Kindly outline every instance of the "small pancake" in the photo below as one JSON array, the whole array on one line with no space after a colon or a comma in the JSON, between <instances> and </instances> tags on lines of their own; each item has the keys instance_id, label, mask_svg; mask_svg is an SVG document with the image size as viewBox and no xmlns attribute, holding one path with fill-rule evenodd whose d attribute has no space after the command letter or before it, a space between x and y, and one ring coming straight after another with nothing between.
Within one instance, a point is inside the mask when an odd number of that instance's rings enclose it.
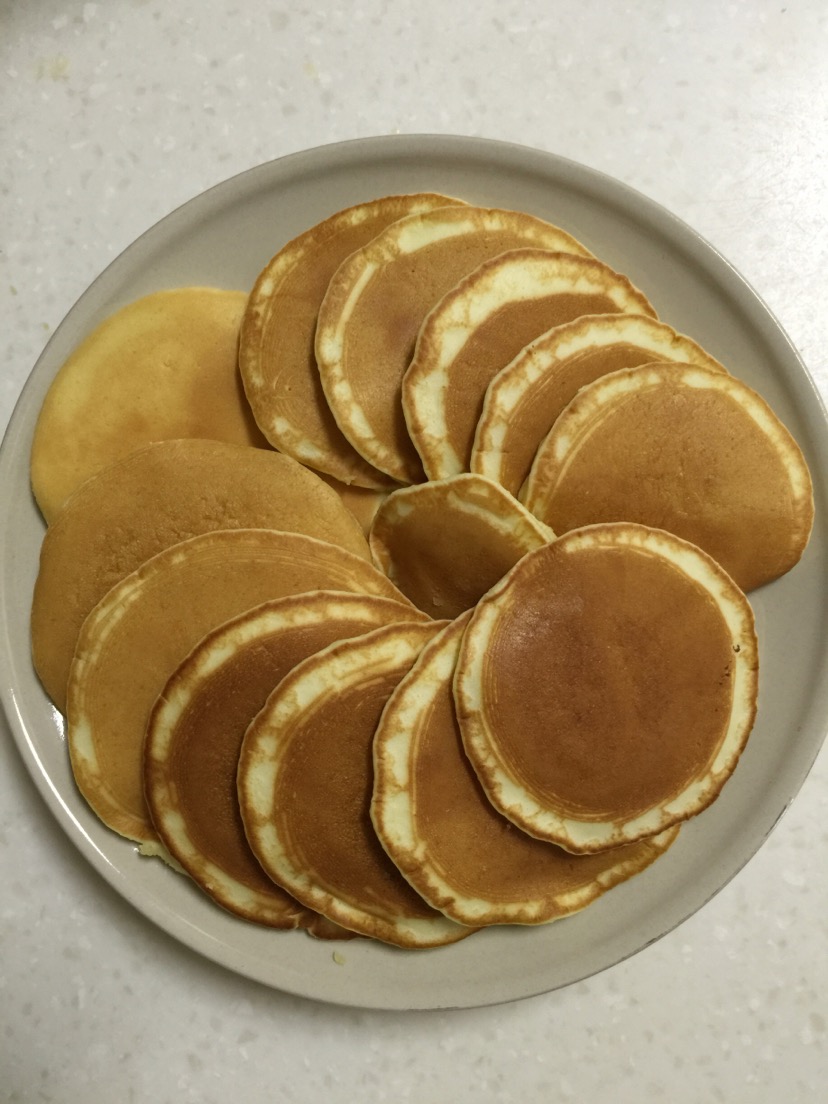
<instances>
[{"instance_id":1,"label":"small pancake","mask_svg":"<svg viewBox=\"0 0 828 1104\"><path fill-rule=\"evenodd\" d=\"M474 605L524 554L554 539L554 533L530 514L518 501L495 483L480 476L465 474L398 490L388 497L378 511L368 538L374 562L413 604L434 618L453 618Z\"/></svg>"},{"instance_id":2,"label":"small pancake","mask_svg":"<svg viewBox=\"0 0 828 1104\"><path fill-rule=\"evenodd\" d=\"M411 359L419 330L430 309L458 282L486 260L513 248L532 247L588 255L587 249L559 228L524 213L460 206L439 209L399 220L345 260L333 276L320 308L316 336L316 354L324 393L343 434L367 461L402 484L423 481L422 464L407 431L400 398L401 381Z\"/></svg>"},{"instance_id":3,"label":"small pancake","mask_svg":"<svg viewBox=\"0 0 828 1104\"><path fill-rule=\"evenodd\" d=\"M322 390L313 347L318 310L332 276L340 263L400 217L462 202L438 194L422 193L384 197L340 211L291 240L268 263L255 283L243 318L239 348L239 364L248 400L262 432L275 447L299 461L350 484L372 488L388 487L393 481L366 462L345 439L330 412Z\"/></svg>"},{"instance_id":4,"label":"small pancake","mask_svg":"<svg viewBox=\"0 0 828 1104\"><path fill-rule=\"evenodd\" d=\"M524 558L477 606L462 641L454 685L456 707L464 745L489 799L502 813L532 835L556 843L574 853L590 853L652 836L701 811L717 797L739 758L755 718L758 662L752 611L743 594L718 564L696 547L664 531L620 523L576 529Z\"/></svg>"},{"instance_id":5,"label":"small pancake","mask_svg":"<svg viewBox=\"0 0 828 1104\"><path fill-rule=\"evenodd\" d=\"M670 829L655 838L592 855L576 856L524 833L496 811L486 797L464 751L453 704L452 681L461 639L471 613L457 619L426 645L411 671L402 679L386 705L374 741L374 786L371 817L381 842L402 873L425 900L457 922L472 926L513 923L538 925L584 908L607 890L645 869L673 843L679 828Z\"/></svg>"},{"instance_id":6,"label":"small pancake","mask_svg":"<svg viewBox=\"0 0 828 1104\"><path fill-rule=\"evenodd\" d=\"M158 440L195 437L218 440L240 445L268 447L257 427L242 389L236 361L239 327L246 299L245 292L202 287L184 287L156 292L123 307L98 326L64 362L46 394L35 429L31 455L32 491L47 522L51 522L66 499L85 479L141 446Z\"/></svg>"},{"instance_id":7,"label":"small pancake","mask_svg":"<svg viewBox=\"0 0 828 1104\"><path fill-rule=\"evenodd\" d=\"M78 788L100 818L116 832L139 843L150 854L159 846L144 799L141 757L145 731L151 709L169 677L201 638L224 622L269 599L321 589L337 589L404 600L384 576L364 560L337 547L299 534L250 529L213 531L165 549L113 587L83 622L70 672L67 693L67 739Z\"/></svg>"},{"instance_id":8,"label":"small pancake","mask_svg":"<svg viewBox=\"0 0 828 1104\"><path fill-rule=\"evenodd\" d=\"M315 591L267 602L240 615L203 638L169 678L150 715L143 752L145 794L153 823L167 850L207 894L225 908L246 919L279 928L303 926L315 916L267 878L249 848L239 812L236 781L239 755L245 731L279 681L298 663L330 644L398 621L410 621L414 613L410 606L386 598L333 591Z\"/></svg>"},{"instance_id":9,"label":"small pancake","mask_svg":"<svg viewBox=\"0 0 828 1104\"><path fill-rule=\"evenodd\" d=\"M471 453L470 470L494 479L517 497L528 475L537 449L561 412L583 386L610 372L650 363L670 361L702 365L716 371L726 370L698 344L657 319L635 314L609 314L581 318L553 329L530 344L493 378L487 390Z\"/></svg>"},{"instance_id":10,"label":"small pancake","mask_svg":"<svg viewBox=\"0 0 828 1104\"><path fill-rule=\"evenodd\" d=\"M490 381L528 344L552 328L584 315L623 313L656 315L651 303L626 278L596 259L536 249L513 250L487 261L458 284L431 310L420 331L412 361L402 381L402 402L408 430L430 479L444 478L469 469L476 428Z\"/></svg>"},{"instance_id":11,"label":"small pancake","mask_svg":"<svg viewBox=\"0 0 828 1104\"><path fill-rule=\"evenodd\" d=\"M370 530L373 520L380 506L390 492L390 488L382 490L374 490L345 484L333 477L320 472L319 477L336 491L345 507L351 512L360 525L366 538Z\"/></svg>"},{"instance_id":12,"label":"small pancake","mask_svg":"<svg viewBox=\"0 0 828 1104\"><path fill-rule=\"evenodd\" d=\"M308 907L361 934L404 947L428 947L456 941L471 933L428 906L411 888L385 853L372 827L369 813L372 788L371 749L374 733L387 697L441 625L402 623L334 644L299 664L277 687L246 733L239 763L239 798L243 821L251 847L269 876Z\"/></svg>"},{"instance_id":13,"label":"small pancake","mask_svg":"<svg viewBox=\"0 0 828 1104\"><path fill-rule=\"evenodd\" d=\"M204 440L163 441L140 449L90 478L72 495L44 536L34 593L31 625L34 666L47 692L59 710L64 711L67 676L81 624L96 603L116 583L161 550L191 536L217 529L264 528L302 532L337 545L370 560L368 545L358 523L333 490L306 468L276 452Z\"/></svg>"},{"instance_id":14,"label":"small pancake","mask_svg":"<svg viewBox=\"0 0 828 1104\"><path fill-rule=\"evenodd\" d=\"M700 546L723 566L743 590L751 590L784 574L798 562L810 536L814 509L810 474L799 447L765 401L746 385L728 375L697 366L651 365L612 373L585 387L563 412L540 447L521 497L529 510L560 532L599 521L631 521L666 529Z\"/></svg>"}]
</instances>

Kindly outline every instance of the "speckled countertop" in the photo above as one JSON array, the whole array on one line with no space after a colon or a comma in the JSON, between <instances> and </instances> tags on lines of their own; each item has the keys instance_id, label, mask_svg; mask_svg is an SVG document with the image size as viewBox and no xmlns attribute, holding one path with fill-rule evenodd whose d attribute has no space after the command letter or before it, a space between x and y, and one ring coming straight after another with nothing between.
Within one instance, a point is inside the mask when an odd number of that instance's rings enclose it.
<instances>
[{"instance_id":1,"label":"speckled countertop","mask_svg":"<svg viewBox=\"0 0 828 1104\"><path fill-rule=\"evenodd\" d=\"M716 246L758 290L792 337L824 395L828 394L828 190L828 12L822 0L624 3L577 0L447 4L433 0L308 5L298 0L247 5L229 0L113 0L98 2L0 0L0 428L52 329L105 264L159 217L212 184L282 154L342 139L388 133L450 133L502 138L562 154L619 178L670 208ZM828 753L823 751L805 785L766 845L729 886L689 921L646 951L588 981L519 1003L464 1012L383 1014L332 1007L276 993L199 958L144 920L92 871L51 818L5 732L0 740L0 1100L11 1102L399 1101L532 1101L809 1102L821 1099L828 1076Z\"/></svg>"}]
</instances>

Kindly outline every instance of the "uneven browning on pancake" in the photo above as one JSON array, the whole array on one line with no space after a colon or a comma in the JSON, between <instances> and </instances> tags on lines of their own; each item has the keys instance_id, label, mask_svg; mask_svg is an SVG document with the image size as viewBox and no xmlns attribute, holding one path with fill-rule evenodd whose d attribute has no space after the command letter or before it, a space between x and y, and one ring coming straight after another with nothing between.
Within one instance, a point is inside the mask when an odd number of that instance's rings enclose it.
<instances>
[{"instance_id":1,"label":"uneven browning on pancake","mask_svg":"<svg viewBox=\"0 0 828 1104\"><path fill-rule=\"evenodd\" d=\"M610 314L584 317L557 327L530 343L490 382L476 429L469 470L493 478L517 497L528 475L537 449L564 408L574 398L580 388L613 371L651 363L669 361L701 365L717 372L726 370L693 340L654 318L631 314Z\"/></svg>"},{"instance_id":2,"label":"uneven browning on pancake","mask_svg":"<svg viewBox=\"0 0 828 1104\"><path fill-rule=\"evenodd\" d=\"M669 530L703 548L726 569L741 588L748 591L783 575L798 562L810 536L814 512L811 476L797 443L760 396L734 377L697 366L652 365L611 373L584 388L561 415L539 449L521 497L528 509L559 532L602 521L632 521Z\"/></svg>"},{"instance_id":3,"label":"uneven browning on pancake","mask_svg":"<svg viewBox=\"0 0 828 1104\"><path fill-rule=\"evenodd\" d=\"M418 608L436 618L453 618L474 605L524 554L554 539L554 533L497 484L477 475L464 474L440 481L433 481L396 491L386 499L375 518L368 540L375 563Z\"/></svg>"},{"instance_id":4,"label":"uneven browning on pancake","mask_svg":"<svg viewBox=\"0 0 828 1104\"><path fill-rule=\"evenodd\" d=\"M403 947L428 947L453 942L472 933L429 907L411 888L382 849L369 816L372 783L371 747L376 726L390 693L441 624L393 625L329 647L297 666L277 687L249 728L243 744L238 775L240 808L250 844L268 875L309 907L352 930Z\"/></svg>"},{"instance_id":5,"label":"uneven browning on pancake","mask_svg":"<svg viewBox=\"0 0 828 1104\"><path fill-rule=\"evenodd\" d=\"M537 249L520 249L489 259L446 294L432 309L419 332L414 355L402 382L402 403L407 426L429 479L438 479L469 470L476 427L489 383L525 346L550 329L584 315L624 313L655 316L655 310L644 295L626 278L596 259Z\"/></svg>"},{"instance_id":6,"label":"uneven browning on pancake","mask_svg":"<svg viewBox=\"0 0 828 1104\"><path fill-rule=\"evenodd\" d=\"M314 337L319 308L332 275L343 260L399 218L436 208L462 203L458 200L432 193L384 197L337 212L286 244L263 269L252 290L243 319L239 347L239 364L247 396L259 426L272 445L297 460L347 483L374 489L393 485L393 480L367 463L342 435L328 407L321 386L314 351Z\"/></svg>"},{"instance_id":7,"label":"uneven browning on pancake","mask_svg":"<svg viewBox=\"0 0 828 1104\"><path fill-rule=\"evenodd\" d=\"M588 251L572 237L553 225L523 213L464 206L440 209L399 220L345 260L333 276L319 312L315 351L325 396L341 430L361 456L400 483L414 483L423 480L422 464L407 431L400 398L401 381L413 354L417 334L428 312L443 295L484 261L510 249L532 247L589 256Z\"/></svg>"},{"instance_id":8,"label":"uneven browning on pancake","mask_svg":"<svg viewBox=\"0 0 828 1104\"><path fill-rule=\"evenodd\" d=\"M479 602L462 642L453 689L464 745L488 797L501 812L527 831L576 853L599 851L653 835L701 811L716 798L735 767L755 719L758 663L752 611L745 597L721 567L700 549L666 532L636 525L608 524L576 529L526 557Z\"/></svg>"},{"instance_id":9,"label":"uneven browning on pancake","mask_svg":"<svg viewBox=\"0 0 828 1104\"><path fill-rule=\"evenodd\" d=\"M453 704L452 681L461 640L471 615L467 612L426 645L411 671L403 678L386 705L374 741L374 785L371 814L377 834L390 857L421 896L457 922L472 925L545 923L583 908L612 887L644 870L672 844L679 831L675 827L652 839L589 856L576 856L523 832L495 810L482 789L464 751Z\"/></svg>"}]
</instances>

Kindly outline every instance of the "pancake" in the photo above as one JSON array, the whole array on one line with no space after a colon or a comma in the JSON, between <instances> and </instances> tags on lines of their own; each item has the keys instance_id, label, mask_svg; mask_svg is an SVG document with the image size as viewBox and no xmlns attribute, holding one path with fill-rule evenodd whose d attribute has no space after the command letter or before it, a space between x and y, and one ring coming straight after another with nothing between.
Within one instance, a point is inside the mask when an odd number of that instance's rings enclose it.
<instances>
[{"instance_id":1,"label":"pancake","mask_svg":"<svg viewBox=\"0 0 828 1104\"><path fill-rule=\"evenodd\" d=\"M366 462L343 436L329 410L321 386L313 346L318 311L329 282L339 264L392 223L405 216L461 202L432 193L383 197L340 211L288 242L267 264L254 285L243 318L239 348L239 364L247 397L259 426L272 445L297 460L347 483L375 489L393 482Z\"/></svg>"},{"instance_id":2,"label":"pancake","mask_svg":"<svg viewBox=\"0 0 828 1104\"><path fill-rule=\"evenodd\" d=\"M135 452L90 478L72 495L44 537L34 592L31 626L34 665L46 691L59 710L64 711L67 676L81 624L89 612L114 584L166 547L201 533L217 529L262 528L297 531L338 545L368 560L371 556L360 526L332 489L308 469L275 452L209 441L185 440L156 443Z\"/></svg>"},{"instance_id":3,"label":"pancake","mask_svg":"<svg viewBox=\"0 0 828 1104\"><path fill-rule=\"evenodd\" d=\"M248 845L239 813L236 780L239 754L246 729L281 679L298 663L329 644L398 621L410 621L415 612L407 605L386 598L331 591L319 591L282 598L253 608L208 634L188 655L167 681L150 715L143 752L145 794L153 824L167 850L210 897L225 908L246 919L278 928L304 927L315 916L267 878Z\"/></svg>"},{"instance_id":4,"label":"pancake","mask_svg":"<svg viewBox=\"0 0 828 1104\"><path fill-rule=\"evenodd\" d=\"M297 534L265 530L219 530L195 537L164 550L113 587L83 622L70 672L67 693L67 738L73 771L80 791L103 822L118 833L141 844L146 853L158 852L158 839L144 799L141 754L149 713L168 679L191 650L205 635L231 618L267 600L322 589L334 589L402 599L391 583L368 563L336 546Z\"/></svg>"},{"instance_id":5,"label":"pancake","mask_svg":"<svg viewBox=\"0 0 828 1104\"><path fill-rule=\"evenodd\" d=\"M319 477L335 490L343 504L356 519L367 537L377 511L391 489L375 490L345 484L333 477L320 472Z\"/></svg>"},{"instance_id":6,"label":"pancake","mask_svg":"<svg viewBox=\"0 0 828 1104\"><path fill-rule=\"evenodd\" d=\"M517 497L529 473L536 451L561 412L583 386L610 372L650 363L671 361L696 364L718 371L726 370L695 342L656 319L634 314L609 314L581 318L557 327L533 341L494 377L487 389L470 458L470 470L494 479Z\"/></svg>"},{"instance_id":7,"label":"pancake","mask_svg":"<svg viewBox=\"0 0 828 1104\"><path fill-rule=\"evenodd\" d=\"M612 373L585 387L563 412L540 447L521 497L528 509L560 533L594 522L625 520L666 529L700 546L723 566L743 590L751 590L784 574L798 562L810 536L814 512L810 474L798 445L761 397L735 378L697 366L652 365Z\"/></svg>"},{"instance_id":8,"label":"pancake","mask_svg":"<svg viewBox=\"0 0 828 1104\"><path fill-rule=\"evenodd\" d=\"M374 739L374 784L371 818L383 846L406 878L425 900L459 923L474 926L511 923L540 924L580 910L615 885L644 870L673 843L679 828L671 828L657 837L593 855L576 856L521 831L494 809L483 791L463 749L453 703L452 680L461 639L471 614L465 614L428 643L410 672L402 679L387 703Z\"/></svg>"},{"instance_id":9,"label":"pancake","mask_svg":"<svg viewBox=\"0 0 828 1104\"><path fill-rule=\"evenodd\" d=\"M192 437L214 439L240 445L268 447L257 427L242 389L236 361L239 327L246 300L245 293L205 287L186 287L155 292L125 306L101 323L78 347L60 369L46 394L35 429L31 455L32 491L47 522L52 521L67 498L85 479L141 446L159 440Z\"/></svg>"},{"instance_id":10,"label":"pancake","mask_svg":"<svg viewBox=\"0 0 828 1104\"><path fill-rule=\"evenodd\" d=\"M428 947L456 941L471 933L429 907L402 877L381 846L371 824L369 812L372 788L371 749L374 733L387 698L425 645L439 630L440 625L403 623L330 646L302 663L284 678L246 732L239 764L239 800L245 828L251 847L269 876L308 907L361 934L403 947Z\"/></svg>"},{"instance_id":11,"label":"pancake","mask_svg":"<svg viewBox=\"0 0 828 1104\"><path fill-rule=\"evenodd\" d=\"M413 354L417 334L428 312L454 285L486 260L513 248L532 247L588 255L588 251L570 235L548 223L523 213L464 206L447 207L399 220L345 260L332 277L319 312L315 350L324 392L338 425L355 449L371 464L404 485L423 481L422 463L408 435L400 399L401 381Z\"/></svg>"},{"instance_id":12,"label":"pancake","mask_svg":"<svg viewBox=\"0 0 828 1104\"><path fill-rule=\"evenodd\" d=\"M553 532L530 514L520 503L495 483L480 476L465 474L398 490L388 497L378 511L368 538L374 562L415 606L436 618L453 618L474 605L523 555L555 538Z\"/></svg>"},{"instance_id":13,"label":"pancake","mask_svg":"<svg viewBox=\"0 0 828 1104\"><path fill-rule=\"evenodd\" d=\"M755 718L758 662L752 612L748 600L719 565L698 548L666 532L618 522L575 530L525 557L477 606L462 641L454 685L457 713L465 749L490 800L508 818L534 836L557 844L574 853L591 853L652 836L700 812L716 798L735 767Z\"/></svg>"},{"instance_id":14,"label":"pancake","mask_svg":"<svg viewBox=\"0 0 828 1104\"><path fill-rule=\"evenodd\" d=\"M489 383L525 346L550 329L584 315L623 313L656 315L652 305L627 279L596 259L534 249L513 250L484 263L445 295L429 314L419 333L413 358L402 382L402 403L407 426L429 479L438 479L469 470L475 433Z\"/></svg>"}]
</instances>

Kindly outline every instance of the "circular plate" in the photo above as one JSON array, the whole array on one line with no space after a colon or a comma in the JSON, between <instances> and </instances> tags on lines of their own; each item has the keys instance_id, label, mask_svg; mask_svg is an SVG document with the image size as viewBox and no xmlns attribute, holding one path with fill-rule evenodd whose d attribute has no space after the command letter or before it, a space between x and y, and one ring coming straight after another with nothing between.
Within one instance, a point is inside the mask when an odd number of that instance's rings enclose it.
<instances>
[{"instance_id":1,"label":"circular plate","mask_svg":"<svg viewBox=\"0 0 828 1104\"><path fill-rule=\"evenodd\" d=\"M141 912L184 943L232 970L288 992L353 1006L397 1009L467 1007L515 999L547 991L593 974L644 948L697 910L752 857L801 785L819 749L828 720L828 616L823 592L828 570L826 532L828 432L820 398L792 346L765 306L727 262L685 225L649 200L601 174L541 152L481 139L423 136L359 140L292 155L237 176L184 205L143 235L103 272L59 326L30 376L9 426L0 457L0 673L3 707L21 754L49 809L92 865ZM362 940L334 945L256 927L222 912L183 878L102 827L80 798L70 773L61 720L43 694L30 663L28 620L43 525L28 488L28 457L36 415L53 375L78 341L111 312L142 294L164 287L199 284L248 289L265 263L288 239L339 209L384 194L421 189L453 194L475 204L519 208L559 224L647 293L663 320L691 336L767 399L798 440L814 474L817 519L809 549L793 573L750 596L757 616L762 661L759 719L737 770L716 804L684 828L674 848L654 866L575 916L539 929L492 929L448 948L408 953Z\"/></svg>"}]
</instances>

